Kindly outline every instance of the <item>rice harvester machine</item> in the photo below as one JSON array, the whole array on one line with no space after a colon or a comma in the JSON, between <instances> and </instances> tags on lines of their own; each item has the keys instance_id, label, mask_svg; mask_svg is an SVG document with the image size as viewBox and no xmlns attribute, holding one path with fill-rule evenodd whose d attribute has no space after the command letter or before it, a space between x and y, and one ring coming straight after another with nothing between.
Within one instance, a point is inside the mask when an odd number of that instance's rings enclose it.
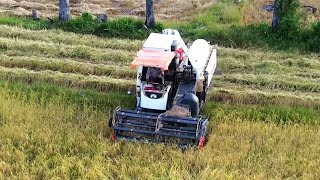
<instances>
[{"instance_id":1,"label":"rice harvester machine","mask_svg":"<svg viewBox=\"0 0 320 180\"><path fill-rule=\"evenodd\" d=\"M114 140L124 139L152 142L175 142L182 145L195 145L201 148L205 141L206 134L208 123L208 118L199 115L200 111L204 104L209 87L217 65L217 50L205 40L199 39L193 42L189 49L177 30L166 29L161 33L151 33L145 42L142 48L137 54L136 58L131 62L131 68L137 68L136 89L137 106L135 110L131 110L123 109L119 107L115 109L113 116L110 120L109 125L113 129L112 138Z\"/></svg>"}]
</instances>

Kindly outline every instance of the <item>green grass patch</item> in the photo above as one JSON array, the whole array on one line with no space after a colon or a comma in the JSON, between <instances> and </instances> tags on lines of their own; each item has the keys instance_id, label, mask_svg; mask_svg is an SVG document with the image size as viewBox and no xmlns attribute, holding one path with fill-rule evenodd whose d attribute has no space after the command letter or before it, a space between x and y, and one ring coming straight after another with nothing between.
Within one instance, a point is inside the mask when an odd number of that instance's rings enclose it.
<instances>
[{"instance_id":1,"label":"green grass patch","mask_svg":"<svg viewBox=\"0 0 320 180\"><path fill-rule=\"evenodd\" d=\"M144 39L148 36L150 32L161 32L163 28L163 24L157 22L155 30L145 30L144 25L144 21L140 19L132 18L120 18L108 21L100 24L94 19L92 15L88 13L85 13L81 16L65 22L60 22L57 18L52 21L47 20L35 21L28 17L24 18L19 17L1 16L0 19L0 24L3 24L22 27L28 29L36 30L49 29L63 29L61 30L72 32L84 34L92 34L104 37L109 37L133 39Z\"/></svg>"},{"instance_id":2,"label":"green grass patch","mask_svg":"<svg viewBox=\"0 0 320 180\"><path fill-rule=\"evenodd\" d=\"M320 37L319 36L320 23L314 23L309 27L305 27L302 23L304 16L299 10L296 1L286 1L286 3L292 3L292 7L286 8L291 10L287 14L285 12L281 14L279 25L276 29L271 28L271 24L261 23L246 25L243 24L244 13L251 13L244 11L244 3L219 2L208 8L203 9L193 16L189 22L171 22L165 23L166 27L172 27L178 29L181 33L183 37L189 40L194 40L200 38L205 39L215 44L221 45L225 47L242 48L266 48L274 50L296 52L296 51L305 53L310 52L320 52L318 46Z\"/></svg>"},{"instance_id":3,"label":"green grass patch","mask_svg":"<svg viewBox=\"0 0 320 180\"><path fill-rule=\"evenodd\" d=\"M28 29L39 30L48 28L50 24L50 22L46 20L36 21L35 21L31 18L23 18L11 16L1 16L0 19L0 24L4 24L13 26L17 26L22 27Z\"/></svg>"},{"instance_id":4,"label":"green grass patch","mask_svg":"<svg viewBox=\"0 0 320 180\"><path fill-rule=\"evenodd\" d=\"M0 24L12 25L34 30L49 29L59 29L71 32L85 34L91 34L103 37L112 38L138 39L141 40L146 39L151 32L160 32L165 28L171 28L178 29L186 40L190 41L201 38L216 44L227 47L242 48L254 47L295 52L295 51L304 52L320 52L318 46L320 37L318 31L320 26L318 22L309 27L301 27L295 19L303 17L296 15L293 19L285 19L279 24L279 28L274 29L269 25L264 23L248 25L243 25L242 21L243 13L243 4L220 2L199 12L191 18L190 22L158 22L154 30L145 30L143 19L129 18L125 17L115 19L99 24L91 14L85 13L81 16L65 22L61 22L57 19L50 21L48 20L34 21L30 18L21 18L4 16L0 17Z\"/></svg>"},{"instance_id":5,"label":"green grass patch","mask_svg":"<svg viewBox=\"0 0 320 180\"><path fill-rule=\"evenodd\" d=\"M218 3L196 15L191 22L172 23L168 22L164 25L158 22L154 32L159 32L166 27L171 28L175 28L179 30L185 39L192 40L202 38L226 47L267 47L280 50L293 50L295 49L307 51L318 52L318 48L315 47L318 37L317 31L318 25L313 26L311 30L305 30L295 38L283 36L266 24L261 24L245 26L242 25L242 6L230 3ZM7 16L0 17L0 24L4 24L23 27L29 29L37 30L46 29L60 29L67 31L84 34L92 34L109 38L114 37L118 38L141 39L145 39L152 31L144 29L144 21L140 19L128 18L120 18L108 21L104 23L98 24L91 14L85 13L81 16L66 22L61 22L56 19L51 22L47 20L34 21L30 18L7 17ZM302 37L304 37L302 43Z\"/></svg>"}]
</instances>

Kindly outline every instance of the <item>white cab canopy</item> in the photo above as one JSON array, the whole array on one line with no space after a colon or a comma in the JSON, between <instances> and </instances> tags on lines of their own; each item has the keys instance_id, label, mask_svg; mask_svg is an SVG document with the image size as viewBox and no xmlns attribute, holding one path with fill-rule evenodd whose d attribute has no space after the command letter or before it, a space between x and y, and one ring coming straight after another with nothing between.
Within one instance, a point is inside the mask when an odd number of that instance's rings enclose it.
<instances>
[{"instance_id":1,"label":"white cab canopy","mask_svg":"<svg viewBox=\"0 0 320 180\"><path fill-rule=\"evenodd\" d=\"M171 51L171 46L172 44L175 39L175 37L171 35L161 34L155 33L151 33L148 38L145 42L143 46L143 49L147 50L160 51Z\"/></svg>"}]
</instances>

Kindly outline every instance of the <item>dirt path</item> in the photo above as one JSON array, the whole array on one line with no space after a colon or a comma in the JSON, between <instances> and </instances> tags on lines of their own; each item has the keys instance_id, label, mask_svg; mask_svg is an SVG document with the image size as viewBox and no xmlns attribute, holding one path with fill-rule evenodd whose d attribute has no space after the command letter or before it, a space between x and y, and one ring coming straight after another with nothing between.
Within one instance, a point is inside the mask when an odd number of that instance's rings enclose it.
<instances>
[{"instance_id":1,"label":"dirt path","mask_svg":"<svg viewBox=\"0 0 320 180\"><path fill-rule=\"evenodd\" d=\"M71 11L73 15L79 15L84 12L89 12L94 14L103 13L107 13L109 17L124 16L128 16L145 17L145 0L134 0L130 1L124 0L106 0L108 1L100 0L70 0ZM155 6L156 18L164 20L167 19L173 20L183 17L188 13L190 13L198 8L207 6L217 0L155 0ZM0 10L9 12L14 15L23 16L30 15L33 8L39 11L45 16L56 16L58 13L58 0L54 4L52 1L46 0L0 0Z\"/></svg>"}]
</instances>

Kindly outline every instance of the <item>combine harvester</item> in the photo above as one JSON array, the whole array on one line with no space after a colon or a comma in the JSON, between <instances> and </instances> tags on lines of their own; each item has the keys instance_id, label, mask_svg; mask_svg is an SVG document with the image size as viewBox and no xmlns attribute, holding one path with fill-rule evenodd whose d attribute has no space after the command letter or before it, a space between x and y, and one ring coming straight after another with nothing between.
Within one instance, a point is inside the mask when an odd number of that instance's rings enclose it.
<instances>
[{"instance_id":1,"label":"combine harvester","mask_svg":"<svg viewBox=\"0 0 320 180\"><path fill-rule=\"evenodd\" d=\"M216 68L217 60L217 50L212 47L207 41L200 39L194 41L190 48L187 47L177 30L165 29L162 34L152 32L131 64L131 68L137 68L136 90L137 102L137 106L136 110L126 110L119 107L115 109L113 116L110 120L109 124L113 130L112 138L114 141L121 139L137 141L178 143L180 145L195 145L201 148L205 141L206 132L209 119L199 116L200 109L203 107L210 84Z\"/></svg>"}]
</instances>

